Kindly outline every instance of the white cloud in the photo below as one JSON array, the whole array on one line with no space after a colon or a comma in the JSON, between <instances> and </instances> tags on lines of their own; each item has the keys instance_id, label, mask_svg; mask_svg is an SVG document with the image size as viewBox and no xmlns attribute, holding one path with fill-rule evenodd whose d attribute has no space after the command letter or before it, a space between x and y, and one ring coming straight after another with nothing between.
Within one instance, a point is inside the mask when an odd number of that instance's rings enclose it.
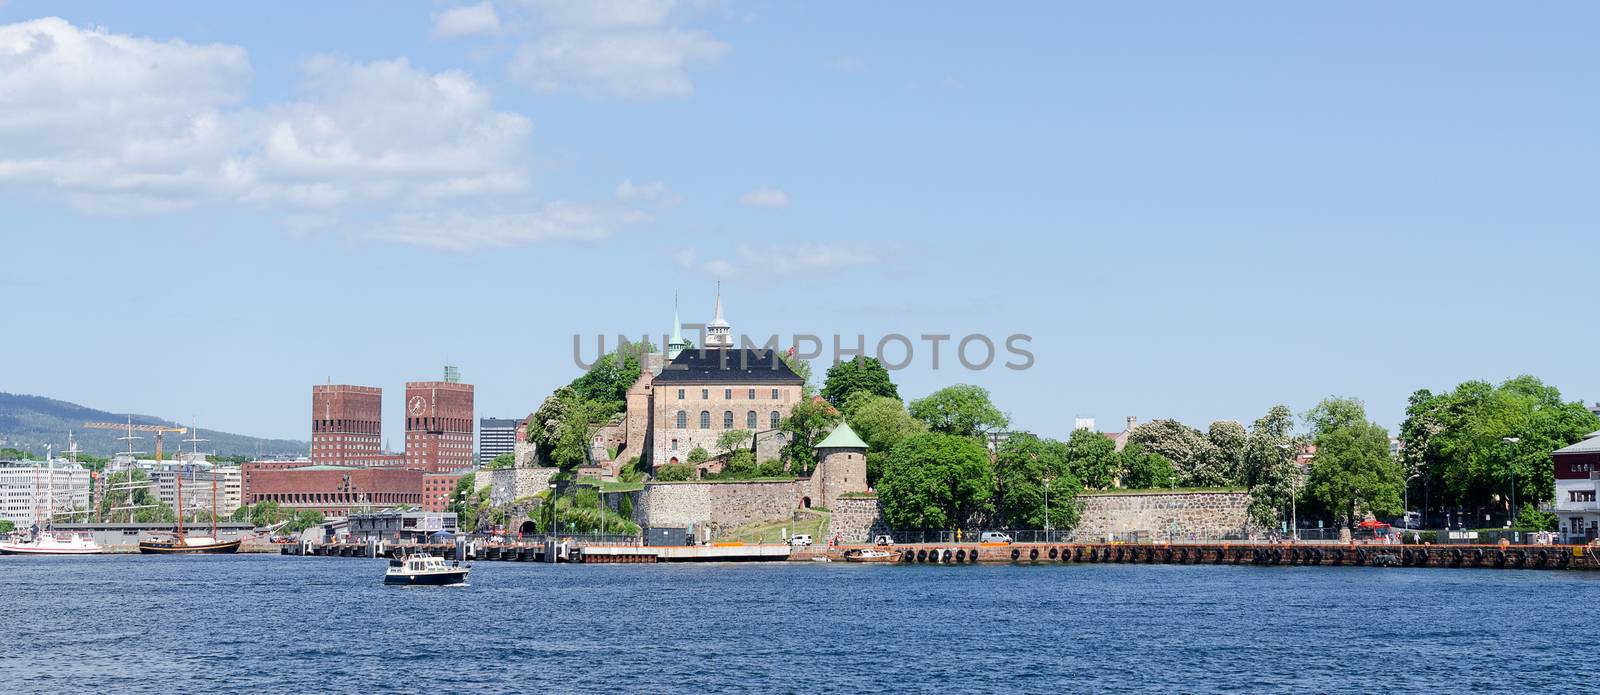
<instances>
[{"instance_id":1,"label":"white cloud","mask_svg":"<svg viewBox=\"0 0 1600 695\"><path fill-rule=\"evenodd\" d=\"M622 182L615 188L615 197L621 202L636 202L666 204L676 203L676 198L665 184L660 181L636 184L629 179Z\"/></svg>"},{"instance_id":2,"label":"white cloud","mask_svg":"<svg viewBox=\"0 0 1600 695\"><path fill-rule=\"evenodd\" d=\"M742 195L739 202L744 205L754 207L778 208L787 207L789 203L789 198L787 193L779 189L762 187L748 192Z\"/></svg>"},{"instance_id":3,"label":"white cloud","mask_svg":"<svg viewBox=\"0 0 1600 695\"><path fill-rule=\"evenodd\" d=\"M360 201L415 201L526 190L526 141L532 125L524 116L494 110L488 93L463 72L421 72L402 59L361 64L318 58L304 64L304 96L298 100L251 109L233 107L243 98L250 71L245 50L231 45L200 45L121 35L51 18L0 26L0 183L53 190L83 210L101 213L149 213L206 203L261 202L320 209Z\"/></svg>"},{"instance_id":4,"label":"white cloud","mask_svg":"<svg viewBox=\"0 0 1600 695\"><path fill-rule=\"evenodd\" d=\"M692 67L714 63L727 52L728 46L702 31L683 30L670 25L668 20L677 3L673 0L533 0L526 3L535 12L545 33L519 48L508 69L513 78L537 90L549 92L570 88L586 94L605 94L636 99L687 96L695 91L687 71Z\"/></svg>"},{"instance_id":5,"label":"white cloud","mask_svg":"<svg viewBox=\"0 0 1600 695\"><path fill-rule=\"evenodd\" d=\"M832 65L835 70L850 73L859 72L865 69L865 62L860 56L854 55L844 55L836 59Z\"/></svg>"},{"instance_id":6,"label":"white cloud","mask_svg":"<svg viewBox=\"0 0 1600 695\"><path fill-rule=\"evenodd\" d=\"M361 233L362 237L440 249L459 251L542 242L566 241L593 242L606 240L622 226L647 220L647 215L634 211L609 207L557 202L548 204L533 212L501 213L476 213L457 211L395 214L380 224L370 226Z\"/></svg>"},{"instance_id":7,"label":"white cloud","mask_svg":"<svg viewBox=\"0 0 1600 695\"><path fill-rule=\"evenodd\" d=\"M431 35L437 38L450 38L473 35L491 35L499 33L501 26L499 17L491 3L486 0L480 4L456 7L434 15Z\"/></svg>"},{"instance_id":8,"label":"white cloud","mask_svg":"<svg viewBox=\"0 0 1600 695\"><path fill-rule=\"evenodd\" d=\"M697 253L692 249L678 249L671 252L671 256L680 267L689 268L693 266L697 257Z\"/></svg>"},{"instance_id":9,"label":"white cloud","mask_svg":"<svg viewBox=\"0 0 1600 695\"><path fill-rule=\"evenodd\" d=\"M734 259L718 259L707 262L704 267L711 274L720 278L737 278L758 279L800 274L820 273L852 266L874 264L880 261L879 252L870 246L853 244L811 244L808 245L772 247L737 246Z\"/></svg>"}]
</instances>

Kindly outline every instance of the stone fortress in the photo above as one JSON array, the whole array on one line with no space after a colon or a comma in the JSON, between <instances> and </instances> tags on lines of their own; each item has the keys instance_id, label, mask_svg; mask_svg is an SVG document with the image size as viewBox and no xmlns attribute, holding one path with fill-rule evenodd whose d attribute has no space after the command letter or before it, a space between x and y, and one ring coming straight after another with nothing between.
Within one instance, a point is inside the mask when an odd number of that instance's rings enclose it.
<instances>
[{"instance_id":1,"label":"stone fortress","mask_svg":"<svg viewBox=\"0 0 1600 695\"><path fill-rule=\"evenodd\" d=\"M651 471L663 465L688 465L690 453L698 447L713 455L719 453L718 437L731 430L747 431L758 462L779 458L787 436L777 426L804 397L805 382L772 350L736 347L731 324L726 320L719 290L712 320L705 325L704 346L690 347L675 309L672 334L665 353L645 354L638 379L627 391L625 413L597 432L591 449L596 466L580 470L580 476L614 479L621 467L637 455L644 470ZM791 518L799 510L815 507L834 508L845 494L867 492L866 444L843 423L816 445L818 464L810 476L792 480L651 482L633 494L634 520L642 527L688 528L701 541L743 524ZM489 486L491 503L502 504L546 490L550 476L534 473L555 471L537 466L524 423L518 430L515 469L480 472L479 487ZM720 461L695 462L697 478L720 471Z\"/></svg>"}]
</instances>

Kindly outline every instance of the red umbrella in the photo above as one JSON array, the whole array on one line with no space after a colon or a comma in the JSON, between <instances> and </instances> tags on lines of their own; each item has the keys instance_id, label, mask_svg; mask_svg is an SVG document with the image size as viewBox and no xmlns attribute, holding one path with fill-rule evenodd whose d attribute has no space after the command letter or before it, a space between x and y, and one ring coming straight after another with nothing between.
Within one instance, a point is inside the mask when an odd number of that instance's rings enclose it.
<instances>
[{"instance_id":1,"label":"red umbrella","mask_svg":"<svg viewBox=\"0 0 1600 695\"><path fill-rule=\"evenodd\" d=\"M1374 520L1366 520L1359 523L1357 527L1364 528L1376 528L1389 527L1390 525L1386 523Z\"/></svg>"}]
</instances>

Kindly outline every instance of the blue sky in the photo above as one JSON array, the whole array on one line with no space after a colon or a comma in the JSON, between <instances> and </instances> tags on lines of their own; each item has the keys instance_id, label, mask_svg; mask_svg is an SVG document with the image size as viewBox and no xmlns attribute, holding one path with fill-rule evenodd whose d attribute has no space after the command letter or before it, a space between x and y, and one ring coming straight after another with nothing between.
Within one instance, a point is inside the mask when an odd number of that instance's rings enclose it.
<instances>
[{"instance_id":1,"label":"blue sky","mask_svg":"<svg viewBox=\"0 0 1600 695\"><path fill-rule=\"evenodd\" d=\"M231 5L11 2L0 3L0 285L13 338L0 345L0 388L264 436L305 437L310 385L328 380L384 387L390 439L397 443L403 382L434 378L448 361L477 386L480 416L522 416L573 375L571 336L668 331L675 291L686 321L708 319L718 278L734 330L755 335L1031 334L1032 370L929 368L926 353L895 377L908 398L960 381L986 385L1020 428L1065 437L1077 415L1119 430L1123 417L1251 420L1279 401L1301 413L1329 394L1361 397L1380 424L1397 426L1410 391L1532 372L1574 399L1600 399L1593 363L1596 232L1597 14L1593 4L1337 6L1211 3L932 5L706 2L327 3L286 10Z\"/></svg>"}]
</instances>

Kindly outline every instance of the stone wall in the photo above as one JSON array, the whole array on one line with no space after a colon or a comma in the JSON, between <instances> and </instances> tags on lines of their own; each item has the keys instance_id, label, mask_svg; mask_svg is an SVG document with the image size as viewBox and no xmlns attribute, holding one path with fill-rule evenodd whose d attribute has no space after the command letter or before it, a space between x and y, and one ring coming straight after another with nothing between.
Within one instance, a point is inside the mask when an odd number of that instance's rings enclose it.
<instances>
[{"instance_id":1,"label":"stone wall","mask_svg":"<svg viewBox=\"0 0 1600 695\"><path fill-rule=\"evenodd\" d=\"M649 483L640 491L633 493L634 519L642 527L693 528L696 538L704 540L741 525L763 521L790 518L810 491L810 480L763 482L707 482Z\"/></svg>"},{"instance_id":2,"label":"stone wall","mask_svg":"<svg viewBox=\"0 0 1600 695\"><path fill-rule=\"evenodd\" d=\"M837 536L846 544L867 543L876 535L890 533L882 519L882 506L876 497L871 498L842 498L835 501L829 523L826 539L831 539ZM820 543L824 539L815 539Z\"/></svg>"},{"instance_id":3,"label":"stone wall","mask_svg":"<svg viewBox=\"0 0 1600 695\"><path fill-rule=\"evenodd\" d=\"M1082 542L1101 542L1114 534L1119 540L1130 534L1145 534L1148 540L1220 539L1226 536L1241 536L1253 530L1248 517L1249 494L1243 492L1153 492L1134 494L1082 494L1077 498L1082 507L1080 520L1075 529L1075 540Z\"/></svg>"},{"instance_id":4,"label":"stone wall","mask_svg":"<svg viewBox=\"0 0 1600 695\"><path fill-rule=\"evenodd\" d=\"M495 470L480 470L475 474L474 483L479 490L489 486L489 499L491 504L497 506L506 505L515 500L534 495L548 489L549 482L559 469L552 467L542 468L515 468Z\"/></svg>"}]
</instances>

